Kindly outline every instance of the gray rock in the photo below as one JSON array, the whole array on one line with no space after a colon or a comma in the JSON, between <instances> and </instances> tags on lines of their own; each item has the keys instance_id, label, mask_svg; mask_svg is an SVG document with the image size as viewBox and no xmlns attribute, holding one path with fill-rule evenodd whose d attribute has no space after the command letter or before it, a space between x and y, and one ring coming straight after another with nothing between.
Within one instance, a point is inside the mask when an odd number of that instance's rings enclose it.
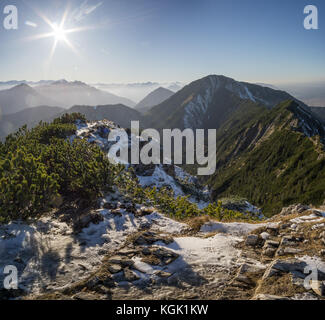
<instances>
[{"instance_id":1,"label":"gray rock","mask_svg":"<svg viewBox=\"0 0 325 320\"><path fill-rule=\"evenodd\" d=\"M124 274L124 279L129 282L132 282L140 279L138 275L134 272L128 268L126 268L123 270Z\"/></svg>"},{"instance_id":2,"label":"gray rock","mask_svg":"<svg viewBox=\"0 0 325 320\"><path fill-rule=\"evenodd\" d=\"M168 272L160 271L156 272L155 275L156 275L163 278L170 278L168 277L172 276L172 274Z\"/></svg>"},{"instance_id":3,"label":"gray rock","mask_svg":"<svg viewBox=\"0 0 325 320\"><path fill-rule=\"evenodd\" d=\"M163 262L163 264L167 265L171 263L179 257L180 256L172 251L168 250L164 248L158 248L152 253Z\"/></svg>"},{"instance_id":4,"label":"gray rock","mask_svg":"<svg viewBox=\"0 0 325 320\"><path fill-rule=\"evenodd\" d=\"M293 236L284 236L281 241L280 245L283 246L295 246L297 245L297 241L296 241L297 239Z\"/></svg>"},{"instance_id":5,"label":"gray rock","mask_svg":"<svg viewBox=\"0 0 325 320\"><path fill-rule=\"evenodd\" d=\"M237 275L245 274L250 273L256 273L262 271L266 269L267 268L255 265L252 265L245 263L241 265L238 271Z\"/></svg>"},{"instance_id":6,"label":"gray rock","mask_svg":"<svg viewBox=\"0 0 325 320\"><path fill-rule=\"evenodd\" d=\"M123 258L124 257L118 256L113 256L109 258L108 261L110 264L116 264L121 265Z\"/></svg>"},{"instance_id":7,"label":"gray rock","mask_svg":"<svg viewBox=\"0 0 325 320\"><path fill-rule=\"evenodd\" d=\"M268 248L278 248L280 243L277 241L267 240L265 243L263 248L267 249Z\"/></svg>"},{"instance_id":8,"label":"gray rock","mask_svg":"<svg viewBox=\"0 0 325 320\"><path fill-rule=\"evenodd\" d=\"M134 256L137 252L137 250L125 248L122 249L118 251L120 252L117 252L121 255L126 256Z\"/></svg>"},{"instance_id":9,"label":"gray rock","mask_svg":"<svg viewBox=\"0 0 325 320\"><path fill-rule=\"evenodd\" d=\"M248 276L241 274L234 278L234 281L233 279L232 283L237 282L244 283L246 285L250 285L248 286L254 285L254 283Z\"/></svg>"},{"instance_id":10,"label":"gray rock","mask_svg":"<svg viewBox=\"0 0 325 320\"><path fill-rule=\"evenodd\" d=\"M130 267L134 265L134 261L130 259L122 259L121 264L123 267Z\"/></svg>"},{"instance_id":11,"label":"gray rock","mask_svg":"<svg viewBox=\"0 0 325 320\"><path fill-rule=\"evenodd\" d=\"M142 250L142 253L145 255L150 255L151 253L150 249L148 247L144 247Z\"/></svg>"},{"instance_id":12,"label":"gray rock","mask_svg":"<svg viewBox=\"0 0 325 320\"><path fill-rule=\"evenodd\" d=\"M270 238L270 234L266 232L264 232L260 234L261 238L264 240L268 240Z\"/></svg>"},{"instance_id":13,"label":"gray rock","mask_svg":"<svg viewBox=\"0 0 325 320\"><path fill-rule=\"evenodd\" d=\"M249 246L253 246L257 245L258 241L258 236L254 234L249 234L251 235L248 235L246 239L245 244Z\"/></svg>"},{"instance_id":14,"label":"gray rock","mask_svg":"<svg viewBox=\"0 0 325 320\"><path fill-rule=\"evenodd\" d=\"M109 272L112 272L110 273L115 274L121 271L122 269L123 268L119 265L117 264L110 264L109 266L108 264L108 268L107 266Z\"/></svg>"},{"instance_id":15,"label":"gray rock","mask_svg":"<svg viewBox=\"0 0 325 320\"><path fill-rule=\"evenodd\" d=\"M278 223L270 223L266 225L266 229L268 233L269 232L272 235L276 235L280 232L279 231L280 228Z\"/></svg>"},{"instance_id":16,"label":"gray rock","mask_svg":"<svg viewBox=\"0 0 325 320\"><path fill-rule=\"evenodd\" d=\"M264 250L263 251L263 255L267 256L268 257L272 257L270 258L274 257L275 253L276 253L276 249L274 248L269 247Z\"/></svg>"},{"instance_id":17,"label":"gray rock","mask_svg":"<svg viewBox=\"0 0 325 320\"><path fill-rule=\"evenodd\" d=\"M296 254L302 252L302 250L300 249L287 247L285 248L284 249L284 254Z\"/></svg>"},{"instance_id":18,"label":"gray rock","mask_svg":"<svg viewBox=\"0 0 325 320\"><path fill-rule=\"evenodd\" d=\"M288 260L276 260L271 263L266 270L264 274L262 279L265 279L271 277L276 274L283 272L284 273L293 273L298 276L299 275L301 275L305 277L304 272L306 266L307 266L306 262L294 259L290 259Z\"/></svg>"}]
</instances>

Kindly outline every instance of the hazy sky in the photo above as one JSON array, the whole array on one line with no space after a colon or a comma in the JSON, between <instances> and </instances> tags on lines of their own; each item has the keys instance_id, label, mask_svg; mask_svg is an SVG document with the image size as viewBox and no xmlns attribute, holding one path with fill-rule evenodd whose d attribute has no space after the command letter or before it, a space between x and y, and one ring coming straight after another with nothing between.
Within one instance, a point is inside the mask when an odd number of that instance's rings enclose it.
<instances>
[{"instance_id":1,"label":"hazy sky","mask_svg":"<svg viewBox=\"0 0 325 320\"><path fill-rule=\"evenodd\" d=\"M0 3L0 59L0 81L16 79L21 80L59 79L78 80L90 83L99 82L111 82L177 81L188 82L209 74L223 74L239 80L270 83L316 81L325 79L325 2L321 0L168 0L161 1L151 0L24 0L15 1L3 0ZM66 34L66 38L74 48L74 51L63 41L59 41L52 58L50 56L54 41L54 36L33 40L29 38L42 34L52 32L52 28L38 15L46 16L52 23L59 23L69 4L67 17L64 28L71 29L79 28L83 31ZM10 31L3 29L2 22L5 15L1 15L6 4L16 4L19 14L19 30ZM303 9L307 4L317 5L319 12L319 30L304 30L303 25L304 16Z\"/></svg>"}]
</instances>

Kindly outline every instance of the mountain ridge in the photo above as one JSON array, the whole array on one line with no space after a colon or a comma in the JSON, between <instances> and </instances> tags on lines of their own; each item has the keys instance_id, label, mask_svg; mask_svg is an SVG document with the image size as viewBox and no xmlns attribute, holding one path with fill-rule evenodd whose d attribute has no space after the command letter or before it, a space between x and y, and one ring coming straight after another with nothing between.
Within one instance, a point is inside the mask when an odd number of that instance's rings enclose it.
<instances>
[{"instance_id":1,"label":"mountain ridge","mask_svg":"<svg viewBox=\"0 0 325 320\"><path fill-rule=\"evenodd\" d=\"M173 95L174 95L174 92L165 88L161 87L159 87L150 93L138 103L135 107L135 109L144 114L144 113L148 112L151 108L165 101Z\"/></svg>"},{"instance_id":2,"label":"mountain ridge","mask_svg":"<svg viewBox=\"0 0 325 320\"><path fill-rule=\"evenodd\" d=\"M308 107L302 102L297 100L286 92L256 85L244 82L239 82L233 79L223 76L211 75L195 81L186 86L170 98L159 105L152 108L148 114L148 120L151 125L156 128L193 128L191 129L201 128L205 129L210 128L219 128L240 105L248 101L253 104L258 105L263 105L270 108L283 101L289 99L298 101L304 107Z\"/></svg>"}]
</instances>

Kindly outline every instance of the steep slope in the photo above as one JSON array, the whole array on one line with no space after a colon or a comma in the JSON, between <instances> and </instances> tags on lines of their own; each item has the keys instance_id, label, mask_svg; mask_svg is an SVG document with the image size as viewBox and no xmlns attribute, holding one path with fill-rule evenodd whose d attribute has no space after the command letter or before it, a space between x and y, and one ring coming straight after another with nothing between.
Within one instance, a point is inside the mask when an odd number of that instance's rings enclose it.
<instances>
[{"instance_id":1,"label":"steep slope","mask_svg":"<svg viewBox=\"0 0 325 320\"><path fill-rule=\"evenodd\" d=\"M119 104L123 104L132 107L136 104L132 101L122 97L117 96L108 92L99 90L84 83L79 81L69 82L65 80L60 80L47 85L44 85L36 87L35 88L39 93L49 98L54 99L58 102L60 107L68 108L74 105L96 105Z\"/></svg>"},{"instance_id":2,"label":"steep slope","mask_svg":"<svg viewBox=\"0 0 325 320\"><path fill-rule=\"evenodd\" d=\"M211 75L202 79L193 82L159 105L151 109L147 116L148 120L153 127L160 128L218 128L227 121L233 112L248 102L252 105L263 105L270 108L287 99L295 99L285 92L253 84L238 82L230 78L223 76ZM305 104L298 102L302 105Z\"/></svg>"},{"instance_id":3,"label":"steep slope","mask_svg":"<svg viewBox=\"0 0 325 320\"><path fill-rule=\"evenodd\" d=\"M46 121L53 118L64 110L63 108L56 107L42 106L38 106L40 107L28 108L23 110L19 112L12 114L4 115L0 120L0 139L4 138L9 134L14 132L24 125L26 125L31 128L38 124L41 120Z\"/></svg>"},{"instance_id":4,"label":"steep slope","mask_svg":"<svg viewBox=\"0 0 325 320\"><path fill-rule=\"evenodd\" d=\"M310 107L310 110L316 115L325 123L325 107Z\"/></svg>"},{"instance_id":5,"label":"steep slope","mask_svg":"<svg viewBox=\"0 0 325 320\"><path fill-rule=\"evenodd\" d=\"M57 104L54 99L46 97L39 93L27 84L21 84L9 89L0 91L0 116L4 114L9 114L18 112L24 109L42 105L56 106Z\"/></svg>"},{"instance_id":6,"label":"steep slope","mask_svg":"<svg viewBox=\"0 0 325 320\"><path fill-rule=\"evenodd\" d=\"M173 91L166 89L162 87L159 87L148 95L135 106L135 109L142 113L145 113L151 109L152 107L160 104L172 96L175 93Z\"/></svg>"},{"instance_id":7,"label":"steep slope","mask_svg":"<svg viewBox=\"0 0 325 320\"><path fill-rule=\"evenodd\" d=\"M281 207L297 202L319 205L324 202L325 194L325 162L324 143L325 133L323 124L308 111L293 101L286 101L271 110L265 108L260 111L255 107L239 109L225 125L218 131L216 162L217 160L217 172L207 179L213 190L212 195L213 199L225 196L237 195L245 197L250 201L262 207L263 211L270 215L276 213Z\"/></svg>"}]
</instances>

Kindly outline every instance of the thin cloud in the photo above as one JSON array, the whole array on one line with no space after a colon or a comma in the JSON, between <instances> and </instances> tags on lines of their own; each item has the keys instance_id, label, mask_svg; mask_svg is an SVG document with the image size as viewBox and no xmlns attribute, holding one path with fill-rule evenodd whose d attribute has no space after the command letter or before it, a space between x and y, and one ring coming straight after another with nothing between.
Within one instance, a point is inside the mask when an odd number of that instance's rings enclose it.
<instances>
[{"instance_id":1,"label":"thin cloud","mask_svg":"<svg viewBox=\"0 0 325 320\"><path fill-rule=\"evenodd\" d=\"M35 23L31 21L27 21L26 20L25 25L35 28L39 26Z\"/></svg>"},{"instance_id":2,"label":"thin cloud","mask_svg":"<svg viewBox=\"0 0 325 320\"><path fill-rule=\"evenodd\" d=\"M78 22L86 18L87 16L93 12L103 4L103 2L100 2L94 5L90 5L88 4L88 0L85 0L80 6L80 7L73 11L72 16L73 20L77 21Z\"/></svg>"}]
</instances>

